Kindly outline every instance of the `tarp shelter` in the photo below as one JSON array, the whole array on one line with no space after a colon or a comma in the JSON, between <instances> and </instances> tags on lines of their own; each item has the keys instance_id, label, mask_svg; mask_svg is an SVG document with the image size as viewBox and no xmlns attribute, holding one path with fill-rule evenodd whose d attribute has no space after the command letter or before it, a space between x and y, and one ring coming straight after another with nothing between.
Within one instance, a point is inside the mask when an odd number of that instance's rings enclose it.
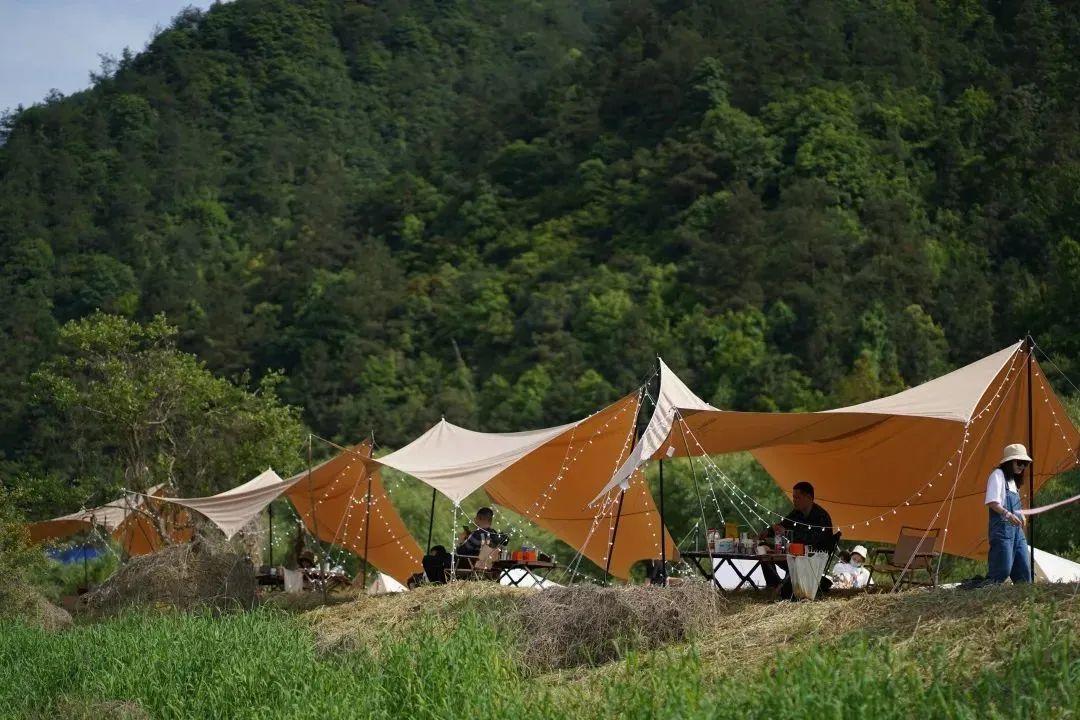
<instances>
[{"instance_id":1,"label":"tarp shelter","mask_svg":"<svg viewBox=\"0 0 1080 720\"><path fill-rule=\"evenodd\" d=\"M1037 491L1050 477L1076 465L1080 437L1025 341L1017 343L985 358L916 387L885 398L841 409L812 413L748 413L684 407L660 446L643 460L669 456L699 456L749 450L787 494L796 482L807 480L815 486L817 498L847 539L895 542L902 526L949 528L943 543L946 552L981 559L987 552L987 512L983 504L986 479L1000 459L1004 445L1021 441L1034 457L1034 485ZM1026 481L1022 489L1026 506L1031 502ZM767 521L775 521L764 508L757 508ZM616 475L607 488L618 484Z\"/></svg>"},{"instance_id":2,"label":"tarp shelter","mask_svg":"<svg viewBox=\"0 0 1080 720\"><path fill-rule=\"evenodd\" d=\"M444 419L418 439L394 453L378 458L377 462L417 477L456 503L482 487L496 504L508 508L546 529L601 567L607 566L608 551L615 539L609 572L624 579L635 561L660 557L660 538L665 538L668 558L678 558L677 549L660 523L656 507L643 477L638 473L624 496L619 513L620 489L611 490L598 508L587 505L604 483L624 462L632 447L639 396L636 392L579 421L551 428L517 433L482 433L455 426Z\"/></svg>"},{"instance_id":3,"label":"tarp shelter","mask_svg":"<svg viewBox=\"0 0 1080 720\"><path fill-rule=\"evenodd\" d=\"M295 483L295 480L285 481L272 469L268 469L256 477L238 486L212 496L191 498L169 498L170 502L195 510L213 522L225 535L227 539L232 537L257 516L263 509Z\"/></svg>"},{"instance_id":4,"label":"tarp shelter","mask_svg":"<svg viewBox=\"0 0 1080 720\"><path fill-rule=\"evenodd\" d=\"M389 500L376 466L370 473L371 502L369 514L367 499L370 467L364 461L370 457L370 443L365 443L342 450L339 454L314 468L283 480L271 469L236 487L213 496L197 498L168 498L170 502L198 511L231 537L254 519L277 497L284 495L291 501L308 531L319 540L337 545L365 558L372 564L401 581L422 570L420 559L422 552Z\"/></svg>"},{"instance_id":5,"label":"tarp shelter","mask_svg":"<svg viewBox=\"0 0 1080 720\"><path fill-rule=\"evenodd\" d=\"M1035 564L1035 582L1066 583L1080 583L1080 563L1069 560L1035 548L1034 552Z\"/></svg>"},{"instance_id":6,"label":"tarp shelter","mask_svg":"<svg viewBox=\"0 0 1080 720\"><path fill-rule=\"evenodd\" d=\"M294 506L309 532L320 540L336 544L367 560L378 569L403 583L412 575L423 571L421 562L423 551L410 534L388 495L377 467L366 463L371 454L371 445L366 442L345 450L310 471L301 472L285 481L289 486L285 493ZM370 481L370 513L366 506Z\"/></svg>"},{"instance_id":7,"label":"tarp shelter","mask_svg":"<svg viewBox=\"0 0 1080 720\"><path fill-rule=\"evenodd\" d=\"M145 555L160 549L164 543L157 524L150 516L161 517L160 500L164 491L164 485L151 487L146 495L130 492L108 503L49 520L32 523L28 527L32 541L39 542L62 539L99 526L105 529L123 549L125 553L131 556ZM184 515L166 514L163 518L174 542L182 542L191 538L191 530Z\"/></svg>"}]
</instances>

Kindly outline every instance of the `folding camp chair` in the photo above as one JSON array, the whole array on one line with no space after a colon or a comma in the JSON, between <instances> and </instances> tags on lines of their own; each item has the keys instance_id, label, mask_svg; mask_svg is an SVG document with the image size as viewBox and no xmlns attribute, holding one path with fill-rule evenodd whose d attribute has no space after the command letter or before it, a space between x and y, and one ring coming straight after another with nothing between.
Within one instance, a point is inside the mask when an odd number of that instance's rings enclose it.
<instances>
[{"instance_id":1,"label":"folding camp chair","mask_svg":"<svg viewBox=\"0 0 1080 720\"><path fill-rule=\"evenodd\" d=\"M456 568L456 576L460 579L478 580L491 579L493 574L493 563L499 556L499 551L496 547L485 545L480 548L478 556L458 556L459 564L463 559L467 564L467 568L460 565Z\"/></svg>"},{"instance_id":2,"label":"folding camp chair","mask_svg":"<svg viewBox=\"0 0 1080 720\"><path fill-rule=\"evenodd\" d=\"M901 528L900 534L893 549L879 548L872 550L868 565L871 581L875 571L884 572L892 578L895 588L900 589L903 584L936 587L937 579L934 570L934 560L941 554L934 549L941 533L939 528L921 529L905 526ZM926 574L926 580L919 580L914 577L915 573L920 571Z\"/></svg>"}]
</instances>

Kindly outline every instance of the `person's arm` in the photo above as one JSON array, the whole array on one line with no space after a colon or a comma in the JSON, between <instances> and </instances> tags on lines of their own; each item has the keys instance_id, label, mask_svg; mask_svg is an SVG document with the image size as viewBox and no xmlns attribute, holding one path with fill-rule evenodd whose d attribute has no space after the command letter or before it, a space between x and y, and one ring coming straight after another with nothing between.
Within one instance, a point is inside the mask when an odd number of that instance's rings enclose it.
<instances>
[{"instance_id":1,"label":"person's arm","mask_svg":"<svg viewBox=\"0 0 1080 720\"><path fill-rule=\"evenodd\" d=\"M1009 511L996 501L993 501L987 504L987 505L992 511L1001 516L1008 522L1016 526L1023 526L1025 523L1024 516L1015 514Z\"/></svg>"}]
</instances>

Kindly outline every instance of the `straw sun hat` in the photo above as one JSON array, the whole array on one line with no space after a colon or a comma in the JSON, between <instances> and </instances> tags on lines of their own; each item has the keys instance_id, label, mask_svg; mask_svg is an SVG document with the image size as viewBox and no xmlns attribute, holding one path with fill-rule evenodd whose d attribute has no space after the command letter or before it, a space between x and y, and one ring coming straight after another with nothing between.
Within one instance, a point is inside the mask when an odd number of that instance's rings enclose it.
<instances>
[{"instance_id":1,"label":"straw sun hat","mask_svg":"<svg viewBox=\"0 0 1080 720\"><path fill-rule=\"evenodd\" d=\"M1002 465L1013 460L1022 460L1028 462L1032 462L1032 458L1028 454L1026 448L1023 444L1017 443L1008 445L1004 449L1003 456L997 465Z\"/></svg>"}]
</instances>

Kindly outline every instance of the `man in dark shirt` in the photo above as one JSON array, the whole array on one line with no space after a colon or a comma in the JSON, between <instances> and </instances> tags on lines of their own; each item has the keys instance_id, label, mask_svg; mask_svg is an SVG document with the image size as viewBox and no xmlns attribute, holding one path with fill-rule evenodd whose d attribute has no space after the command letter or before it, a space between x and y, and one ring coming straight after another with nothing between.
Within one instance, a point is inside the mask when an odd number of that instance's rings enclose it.
<instances>
[{"instance_id":1,"label":"man in dark shirt","mask_svg":"<svg viewBox=\"0 0 1080 720\"><path fill-rule=\"evenodd\" d=\"M806 481L794 484L792 491L793 510L778 523L760 533L759 538L780 535L787 535L790 542L801 543L809 546L814 550L830 552L835 547L835 539L832 521L828 512L815 502L814 487ZM767 587L775 587L782 584L774 564L761 563L762 570ZM790 581L785 579L781 588L780 597L791 597Z\"/></svg>"},{"instance_id":2,"label":"man in dark shirt","mask_svg":"<svg viewBox=\"0 0 1080 720\"><path fill-rule=\"evenodd\" d=\"M474 558L479 555L480 549L486 540L489 545L496 547L507 545L508 537L504 534L496 531L491 528L493 516L493 510L487 507L483 507L478 510L474 519L476 529L468 533L462 532L459 537L459 545L456 550L456 555L468 558Z\"/></svg>"}]
</instances>

